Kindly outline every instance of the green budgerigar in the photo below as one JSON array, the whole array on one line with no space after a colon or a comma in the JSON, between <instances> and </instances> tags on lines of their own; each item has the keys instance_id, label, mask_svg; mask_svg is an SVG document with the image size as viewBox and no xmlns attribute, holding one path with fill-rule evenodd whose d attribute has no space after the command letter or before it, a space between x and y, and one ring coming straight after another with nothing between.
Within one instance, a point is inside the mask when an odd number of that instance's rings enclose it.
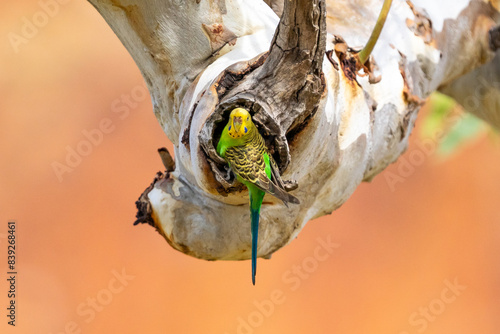
<instances>
[{"instance_id":1,"label":"green budgerigar","mask_svg":"<svg viewBox=\"0 0 500 334\"><path fill-rule=\"evenodd\" d=\"M252 283L255 284L258 232L260 209L266 192L282 200L285 204L290 203L299 204L299 200L285 191L283 182L280 177L278 168L272 156L268 151L263 138L258 131L252 120L250 113L246 110L242 108L237 108L231 111L229 120L222 133L217 146L217 152L228 164L230 168L240 182L244 184L249 190L252 243Z\"/></svg>"}]
</instances>

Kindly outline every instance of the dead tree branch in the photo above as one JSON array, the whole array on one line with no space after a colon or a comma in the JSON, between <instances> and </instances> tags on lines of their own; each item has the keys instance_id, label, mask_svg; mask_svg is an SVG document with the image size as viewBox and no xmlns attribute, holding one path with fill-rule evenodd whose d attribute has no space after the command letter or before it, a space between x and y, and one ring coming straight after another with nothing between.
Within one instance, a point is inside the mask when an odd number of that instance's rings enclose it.
<instances>
[{"instance_id":1,"label":"dead tree branch","mask_svg":"<svg viewBox=\"0 0 500 334\"><path fill-rule=\"evenodd\" d=\"M267 257L294 239L309 219L330 213L344 203L363 180L369 180L404 153L418 111L426 97L438 88L451 89L450 94L467 90L461 81L480 66L496 66L488 32L498 24L498 1L462 0L442 0L394 1L383 30L372 54L374 63L360 68L353 56L367 41L382 5L382 0L318 0L268 1L276 12L284 11L281 20L263 0L166 0L89 0L107 21L136 61L150 90L157 119L175 146L175 165L163 151L168 171L157 176L138 201L138 221L152 224L175 249L196 257L213 260L237 260L250 258L250 240L248 195L228 173L224 162L215 152L215 146L230 109L236 105L248 108L278 163L284 180L296 180L299 187L292 192L302 203L288 209L271 196L266 196L261 213L258 256ZM489 106L483 105L495 123L498 119L498 108L493 108L494 98ZM296 188L295 182L288 182L288 189Z\"/></svg>"}]
</instances>

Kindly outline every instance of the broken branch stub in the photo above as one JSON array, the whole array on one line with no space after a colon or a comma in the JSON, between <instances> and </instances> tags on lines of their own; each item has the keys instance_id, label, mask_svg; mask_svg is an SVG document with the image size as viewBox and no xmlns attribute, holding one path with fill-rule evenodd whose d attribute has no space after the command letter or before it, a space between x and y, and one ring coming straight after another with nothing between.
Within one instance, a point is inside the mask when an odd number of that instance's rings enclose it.
<instances>
[{"instance_id":1,"label":"broken branch stub","mask_svg":"<svg viewBox=\"0 0 500 334\"><path fill-rule=\"evenodd\" d=\"M234 180L225 163L214 150L230 110L241 105L249 110L279 166L284 180L297 180L299 188L292 182L285 184L302 203L285 208L282 202L267 194L262 205L259 232L258 257L267 257L294 239L309 220L330 213L344 203L362 181L369 180L404 153L420 104L430 93L493 59L494 53L490 48L489 30L498 24L498 1L460 0L426 0L394 2L372 56L374 61L365 67L356 66L355 52L366 43L377 18L382 0L334 0L325 2L318 0L267 1L272 5L284 4L281 21L263 1L231 0L199 1L177 0L90 0L118 35L140 68L151 93L156 117L175 147L175 163L163 152L167 173L159 174L138 201L138 221L154 225L174 248L189 255L208 260L239 260L251 258L250 214L248 208L248 192ZM402 176L386 174L389 189L405 180Z\"/></svg>"}]
</instances>

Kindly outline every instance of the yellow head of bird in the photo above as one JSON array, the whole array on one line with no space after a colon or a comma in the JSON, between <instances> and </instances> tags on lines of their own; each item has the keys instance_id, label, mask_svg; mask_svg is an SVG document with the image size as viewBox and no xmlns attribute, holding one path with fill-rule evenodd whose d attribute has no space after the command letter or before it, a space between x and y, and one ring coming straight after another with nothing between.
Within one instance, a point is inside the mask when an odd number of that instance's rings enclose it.
<instances>
[{"instance_id":1,"label":"yellow head of bird","mask_svg":"<svg viewBox=\"0 0 500 334\"><path fill-rule=\"evenodd\" d=\"M253 126L252 120L250 115L248 111L242 108L236 108L231 111L228 130L229 134L232 138L239 138L244 136L249 133L249 132Z\"/></svg>"}]
</instances>

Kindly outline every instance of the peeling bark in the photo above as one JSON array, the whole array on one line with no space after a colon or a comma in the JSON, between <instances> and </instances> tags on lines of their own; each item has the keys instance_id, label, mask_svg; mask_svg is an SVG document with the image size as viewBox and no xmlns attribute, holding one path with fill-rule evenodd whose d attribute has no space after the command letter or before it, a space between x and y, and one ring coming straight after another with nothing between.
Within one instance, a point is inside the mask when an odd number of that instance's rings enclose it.
<instances>
[{"instance_id":1,"label":"peeling bark","mask_svg":"<svg viewBox=\"0 0 500 334\"><path fill-rule=\"evenodd\" d=\"M156 116L175 148L176 166L163 151L167 174L159 174L138 201L138 222L152 224L175 249L195 257L210 260L240 260L249 258L251 250L247 191L230 174L225 163L215 152L215 147L230 110L236 106L243 106L250 110L257 126L278 164L288 188L302 203L288 208L271 196L266 196L262 207L259 234L258 256L266 258L295 238L308 220L330 213L345 202L361 182L370 180L404 152L418 111L426 97L436 89L456 86L481 65L493 66L489 30L499 22L497 1L442 0L395 1L368 67L363 67L356 63L356 53L366 42L382 5L382 0L303 0L287 1L199 0L142 1L132 0L90 0L110 25L135 59L150 89ZM266 3L279 13L283 4L281 20Z\"/></svg>"}]
</instances>

